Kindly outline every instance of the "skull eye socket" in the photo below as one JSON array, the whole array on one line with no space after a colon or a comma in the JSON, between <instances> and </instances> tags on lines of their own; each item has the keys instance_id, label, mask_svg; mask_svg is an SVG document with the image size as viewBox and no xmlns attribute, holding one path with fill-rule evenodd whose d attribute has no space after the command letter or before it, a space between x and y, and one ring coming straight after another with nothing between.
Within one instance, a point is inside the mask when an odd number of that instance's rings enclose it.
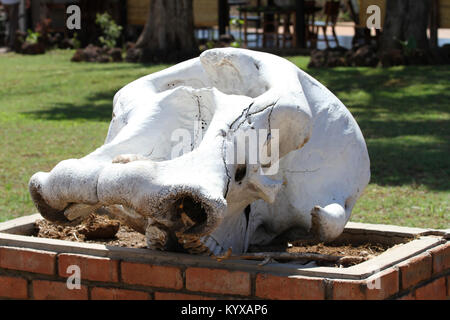
<instances>
[{"instance_id":1,"label":"skull eye socket","mask_svg":"<svg viewBox=\"0 0 450 320\"><path fill-rule=\"evenodd\" d=\"M239 182L243 180L246 175L246 165L239 165L237 169L236 168L235 176L234 178L236 182Z\"/></svg>"}]
</instances>

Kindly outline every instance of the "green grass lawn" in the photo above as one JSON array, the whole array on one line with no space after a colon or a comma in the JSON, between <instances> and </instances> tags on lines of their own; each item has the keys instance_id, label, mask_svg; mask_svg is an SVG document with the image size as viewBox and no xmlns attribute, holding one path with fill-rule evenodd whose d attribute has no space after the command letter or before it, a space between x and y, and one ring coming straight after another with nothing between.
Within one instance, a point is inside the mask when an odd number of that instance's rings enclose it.
<instances>
[{"instance_id":1,"label":"green grass lawn","mask_svg":"<svg viewBox=\"0 0 450 320\"><path fill-rule=\"evenodd\" d=\"M450 67L398 67L387 69L357 68L318 69L307 70L308 57L292 57L291 61L318 79L334 92L351 111L359 123L368 144L372 165L372 181L352 213L352 221L435 228L450 228ZM60 160L82 157L103 143L111 116L113 96L117 90L134 79L166 67L124 63L108 64L70 63L71 51L52 51L43 56L25 56L10 54L0 56L0 221L36 212L28 193L27 183L34 172L51 170Z\"/></svg>"}]
</instances>

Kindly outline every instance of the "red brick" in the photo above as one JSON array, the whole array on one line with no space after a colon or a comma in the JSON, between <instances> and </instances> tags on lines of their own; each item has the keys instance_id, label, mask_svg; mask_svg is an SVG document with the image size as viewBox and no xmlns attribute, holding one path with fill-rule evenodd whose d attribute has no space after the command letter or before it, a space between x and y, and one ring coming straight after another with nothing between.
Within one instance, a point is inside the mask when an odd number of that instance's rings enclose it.
<instances>
[{"instance_id":1,"label":"red brick","mask_svg":"<svg viewBox=\"0 0 450 320\"><path fill-rule=\"evenodd\" d=\"M65 254L58 254L58 272L61 277L68 277L72 275L72 273L67 273L67 268L72 265L77 265L80 269L81 275L81 279L94 281L117 282L118 280L118 260L113 260L109 258L86 256L87 255Z\"/></svg>"},{"instance_id":2,"label":"red brick","mask_svg":"<svg viewBox=\"0 0 450 320\"><path fill-rule=\"evenodd\" d=\"M22 299L26 299L28 297L27 288L27 281L22 278L12 277L0 276L0 298Z\"/></svg>"},{"instance_id":3,"label":"red brick","mask_svg":"<svg viewBox=\"0 0 450 320\"><path fill-rule=\"evenodd\" d=\"M447 276L446 281L447 279L446 283L447 287L447 298L450 298L450 276Z\"/></svg>"},{"instance_id":4,"label":"red brick","mask_svg":"<svg viewBox=\"0 0 450 320\"><path fill-rule=\"evenodd\" d=\"M251 289L251 281L249 273L240 271L231 271L219 269L197 268L188 268L186 271L186 288L191 291L197 291L214 293L227 294L250 295Z\"/></svg>"},{"instance_id":5,"label":"red brick","mask_svg":"<svg viewBox=\"0 0 450 320\"><path fill-rule=\"evenodd\" d=\"M183 282L181 270L178 267L149 265L140 263L121 262L122 281L129 284L168 288L179 289L183 288Z\"/></svg>"},{"instance_id":6,"label":"red brick","mask_svg":"<svg viewBox=\"0 0 450 320\"><path fill-rule=\"evenodd\" d=\"M131 290L120 289L114 288L109 288L95 287L91 289L91 299L94 300L149 300L150 298L149 294L146 292Z\"/></svg>"},{"instance_id":7,"label":"red brick","mask_svg":"<svg viewBox=\"0 0 450 320\"><path fill-rule=\"evenodd\" d=\"M416 290L415 295L417 300L445 300L446 298L446 281L445 277L442 277L426 285L421 287Z\"/></svg>"},{"instance_id":8,"label":"red brick","mask_svg":"<svg viewBox=\"0 0 450 320\"><path fill-rule=\"evenodd\" d=\"M400 270L401 278L401 283L402 289L407 289L417 284L422 281L430 278L432 273L432 257L430 253L423 253L404 262L398 265Z\"/></svg>"},{"instance_id":9,"label":"red brick","mask_svg":"<svg viewBox=\"0 0 450 320\"><path fill-rule=\"evenodd\" d=\"M370 277L365 281L366 285L366 290L365 288L366 295L367 300L383 300L388 298L394 295L399 292L399 273L398 269L390 268Z\"/></svg>"},{"instance_id":10,"label":"red brick","mask_svg":"<svg viewBox=\"0 0 450 320\"><path fill-rule=\"evenodd\" d=\"M447 290L447 298L450 298L450 276L447 276L446 280Z\"/></svg>"},{"instance_id":11,"label":"red brick","mask_svg":"<svg viewBox=\"0 0 450 320\"><path fill-rule=\"evenodd\" d=\"M56 253L52 252L38 250L28 249L21 249L4 247L0 247L0 268L10 269L23 271L37 273L52 275L55 273L55 261Z\"/></svg>"},{"instance_id":12,"label":"red brick","mask_svg":"<svg viewBox=\"0 0 450 320\"><path fill-rule=\"evenodd\" d=\"M450 241L445 244L437 247L430 250L428 251L432 254L433 262L433 274L436 274L444 271L450 269Z\"/></svg>"},{"instance_id":13,"label":"red brick","mask_svg":"<svg viewBox=\"0 0 450 320\"><path fill-rule=\"evenodd\" d=\"M40 280L34 280L32 283L32 287L34 299L39 300L88 300L88 290L86 286L82 285L80 289L76 289L70 290L67 287L65 282L59 282Z\"/></svg>"},{"instance_id":14,"label":"red brick","mask_svg":"<svg viewBox=\"0 0 450 320\"><path fill-rule=\"evenodd\" d=\"M332 300L365 300L366 298L365 292L367 288L366 287L367 284L363 281L351 280L332 280L333 289Z\"/></svg>"},{"instance_id":15,"label":"red brick","mask_svg":"<svg viewBox=\"0 0 450 320\"><path fill-rule=\"evenodd\" d=\"M200 295L195 295L182 293L170 292L156 292L155 295L155 300L216 300L215 298L202 296Z\"/></svg>"},{"instance_id":16,"label":"red brick","mask_svg":"<svg viewBox=\"0 0 450 320\"><path fill-rule=\"evenodd\" d=\"M318 278L300 277L301 276L287 277L277 276L266 274L258 274L256 278L256 296L266 299L289 300L321 300L325 299L325 284L323 279Z\"/></svg>"}]
</instances>

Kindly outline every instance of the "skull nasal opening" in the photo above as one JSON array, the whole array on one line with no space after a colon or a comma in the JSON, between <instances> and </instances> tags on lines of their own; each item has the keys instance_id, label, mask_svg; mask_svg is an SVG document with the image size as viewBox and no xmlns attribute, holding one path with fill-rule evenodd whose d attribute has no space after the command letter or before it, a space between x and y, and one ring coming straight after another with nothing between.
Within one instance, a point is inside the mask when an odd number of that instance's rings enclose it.
<instances>
[{"instance_id":1,"label":"skull nasal opening","mask_svg":"<svg viewBox=\"0 0 450 320\"><path fill-rule=\"evenodd\" d=\"M184 196L176 201L175 203L177 211L177 215L182 221L185 226L188 227L196 225L201 225L207 221L207 214L201 202L196 200L190 196Z\"/></svg>"}]
</instances>

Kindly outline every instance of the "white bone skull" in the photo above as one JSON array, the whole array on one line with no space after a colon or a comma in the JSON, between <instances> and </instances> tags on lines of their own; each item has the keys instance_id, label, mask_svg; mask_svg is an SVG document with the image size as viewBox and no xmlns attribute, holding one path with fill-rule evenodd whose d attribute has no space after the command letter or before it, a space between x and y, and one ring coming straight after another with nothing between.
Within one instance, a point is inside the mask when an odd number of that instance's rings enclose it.
<instances>
[{"instance_id":1,"label":"white bone skull","mask_svg":"<svg viewBox=\"0 0 450 320\"><path fill-rule=\"evenodd\" d=\"M281 238L293 240L313 236L322 241L332 241L342 233L354 206L370 179L370 163L364 138L354 118L341 102L324 86L288 61L273 55L241 49L227 48L207 50L201 56L139 79L122 88L115 96L113 116L105 144L84 158L61 161L50 173L38 172L31 178L29 186L34 203L44 217L58 223L78 222L95 210L106 210L145 235L150 249L175 250L183 248L189 252L219 255L231 248L233 253L244 253L251 244L264 245ZM281 160L267 163L250 161L247 153L243 163L235 163L227 151L234 150L238 135L259 131L266 132L265 146L269 146L278 138L277 152ZM174 156L173 133L180 129L187 130L192 137L201 133L201 141L179 155ZM203 127L195 132L193 124L200 121Z\"/></svg>"}]
</instances>

